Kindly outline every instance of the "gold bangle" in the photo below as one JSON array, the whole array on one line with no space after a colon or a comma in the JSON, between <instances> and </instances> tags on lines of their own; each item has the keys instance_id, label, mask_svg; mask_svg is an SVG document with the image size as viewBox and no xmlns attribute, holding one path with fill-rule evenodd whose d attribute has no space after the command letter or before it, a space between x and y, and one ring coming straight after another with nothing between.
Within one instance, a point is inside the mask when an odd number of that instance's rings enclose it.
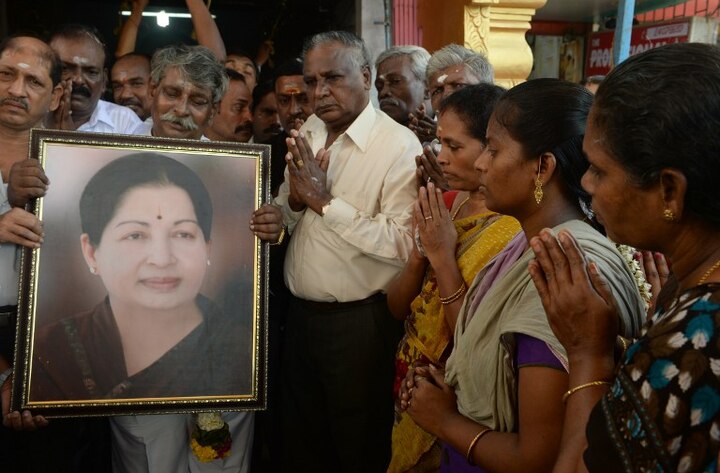
<instances>
[{"instance_id":1,"label":"gold bangle","mask_svg":"<svg viewBox=\"0 0 720 473\"><path fill-rule=\"evenodd\" d=\"M450 304L458 299L464 294L466 290L466 286L464 281L463 280L460 287L456 292L451 295L447 297L439 297L440 302L444 305Z\"/></svg>"},{"instance_id":2,"label":"gold bangle","mask_svg":"<svg viewBox=\"0 0 720 473\"><path fill-rule=\"evenodd\" d=\"M486 434L493 430L489 428L484 428L484 430L481 430L471 441L467 450L466 457L467 462L471 465L475 465L471 457L472 451L475 446L480 439Z\"/></svg>"},{"instance_id":3,"label":"gold bangle","mask_svg":"<svg viewBox=\"0 0 720 473\"><path fill-rule=\"evenodd\" d=\"M286 233L286 228L287 227L283 226L280 233L277 241L269 243L270 247L271 246L281 245L283 243Z\"/></svg>"},{"instance_id":4,"label":"gold bangle","mask_svg":"<svg viewBox=\"0 0 720 473\"><path fill-rule=\"evenodd\" d=\"M563 395L562 402L566 403L568 398L573 394L581 390L586 388L605 385L610 386L612 383L608 381L594 381L582 384L570 389Z\"/></svg>"}]
</instances>

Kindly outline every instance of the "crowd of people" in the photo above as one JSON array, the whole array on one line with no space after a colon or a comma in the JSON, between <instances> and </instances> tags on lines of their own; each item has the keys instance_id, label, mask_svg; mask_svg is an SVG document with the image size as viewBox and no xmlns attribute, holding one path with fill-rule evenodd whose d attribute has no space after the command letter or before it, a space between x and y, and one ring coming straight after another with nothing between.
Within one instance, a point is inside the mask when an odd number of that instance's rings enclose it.
<instances>
[{"instance_id":1,"label":"crowd of people","mask_svg":"<svg viewBox=\"0 0 720 473\"><path fill-rule=\"evenodd\" d=\"M373 60L361 38L342 30L317 33L305 42L301 58L290 58L271 69L241 51L228 51L203 1L186 0L201 45L167 45L148 57L133 51L146 0L139 0L123 27L109 76L105 68L108 52L100 34L91 25L62 25L46 39L15 35L0 42L0 170L2 174L0 217L0 371L3 426L0 435L1 471L173 472L249 471L350 472L497 472L718 471L720 444L720 202L712 192L720 173L720 48L701 44L673 44L641 53L616 66L594 90L558 79L533 79L506 90L493 84L493 68L483 54L452 44L430 54L419 46L393 46ZM193 414L132 415L49 420L30 411L10 412L20 247L41 248L45 238L42 221L25 206L53 188L38 161L27 158L30 129L42 128L271 145L270 202L253 211L248 230L270 246L268 397L266 412L222 412L233 445L229 456L204 463L191 449ZM91 273L100 277L109 297L71 322L79 327L102 326L109 339L92 344L96 354L78 379L68 379L50 363L38 365L49 379L32 387L42 396L60 397L63 385L88 398L116 397L119 383L141 392L158 359L184 359L178 345L195 343L209 326L225 327L212 302L199 293L211 238L212 206L204 186L191 171L170 158L149 153L126 156L101 169L87 185L79 208L83 221L82 252ZM138 317L165 324L143 300L128 302L108 278L106 254L115 219L123 219L158 235L174 222L185 222L180 234L198 276L178 307L184 325L170 326L162 341L148 340ZM211 365L240 366L226 357L234 342L224 339L222 352L190 371L165 374L178 393L216 384ZM58 351L79 352L64 323L44 328L38 337L55 340ZM98 362L104 344L125 370L109 373ZM182 266L151 253L137 267ZM115 183L116 172L133 173L133 182ZM171 192L185 203L181 209L167 205ZM232 384L236 368L224 371L222 384ZM104 203L100 211L89 209L95 199ZM370 99L374 84L380 108ZM86 383L90 372L103 382ZM140 343L147 351L125 350ZM102 100L108 86L113 102ZM39 363L53 355L39 352Z\"/></svg>"}]
</instances>

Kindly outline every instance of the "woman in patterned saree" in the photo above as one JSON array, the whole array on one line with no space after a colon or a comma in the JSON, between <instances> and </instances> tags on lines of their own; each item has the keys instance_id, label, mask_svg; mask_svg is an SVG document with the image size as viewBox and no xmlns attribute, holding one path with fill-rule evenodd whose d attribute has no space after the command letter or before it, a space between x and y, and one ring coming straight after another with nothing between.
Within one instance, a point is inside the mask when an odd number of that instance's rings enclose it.
<instances>
[{"instance_id":1,"label":"woman in patterned saree","mask_svg":"<svg viewBox=\"0 0 720 473\"><path fill-rule=\"evenodd\" d=\"M544 232L531 242L537 259L529 266L552 328L567 352L570 365L562 447L554 472L717 472L720 441L720 213L718 190L720 175L720 52L716 46L688 43L660 47L632 57L615 68L599 88L590 116L584 147L591 165L582 182L591 195L593 208L613 240L664 253L672 263L673 274L658 297L654 316L649 320L642 337L628 348L616 370L612 350L616 309L607 297L605 282L607 275L579 250L571 233L560 233L557 239Z\"/></svg>"},{"instance_id":2,"label":"woman in patterned saree","mask_svg":"<svg viewBox=\"0 0 720 473\"><path fill-rule=\"evenodd\" d=\"M432 184L420 189L420 205L447 208L437 220L426 220L433 223L418 231L419 241L403 271L388 289L388 303L395 317L405 320L405 334L399 345L396 357L396 388L404 378L410 365L416 362L443 364L445 360L463 293L456 293L458 287L465 288L484 265L503 248L519 230L518 221L487 210L484 204L484 196L479 190L479 177L472 164L485 147L485 131L493 106L503 92L502 88L488 84L481 84L467 87L450 96L442 103L439 113L438 136L442 145L438 160L449 183L454 191L448 192L441 198L435 195ZM393 447L389 472L422 471L438 470L440 461L440 450L433 436L419 428L406 412L397 411L392 437Z\"/></svg>"}]
</instances>

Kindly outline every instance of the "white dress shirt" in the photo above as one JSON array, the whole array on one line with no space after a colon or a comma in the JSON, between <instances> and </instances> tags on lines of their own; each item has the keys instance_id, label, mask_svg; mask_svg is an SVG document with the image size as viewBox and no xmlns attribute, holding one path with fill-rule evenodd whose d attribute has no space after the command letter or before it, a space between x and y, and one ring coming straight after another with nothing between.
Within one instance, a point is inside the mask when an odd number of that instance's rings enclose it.
<instances>
[{"instance_id":1,"label":"white dress shirt","mask_svg":"<svg viewBox=\"0 0 720 473\"><path fill-rule=\"evenodd\" d=\"M302 299L325 302L361 300L385 289L407 260L413 245L410 233L413 205L417 197L414 158L422 152L421 144L411 131L368 103L352 124L329 147L330 156L327 174L327 187L333 198L324 216L319 215L309 208L293 213L288 204L289 189L288 170L275 202L282 207L283 220L292 234L285 262L285 281L292 293ZM299 130L306 135L314 153L324 146L328 135L327 126L313 114Z\"/></svg>"},{"instance_id":2,"label":"white dress shirt","mask_svg":"<svg viewBox=\"0 0 720 473\"><path fill-rule=\"evenodd\" d=\"M99 100L97 105L90 118L87 122L78 127L76 131L124 134L140 134L136 131L143 123L137 115L130 109L124 106L119 105L101 100Z\"/></svg>"}]
</instances>

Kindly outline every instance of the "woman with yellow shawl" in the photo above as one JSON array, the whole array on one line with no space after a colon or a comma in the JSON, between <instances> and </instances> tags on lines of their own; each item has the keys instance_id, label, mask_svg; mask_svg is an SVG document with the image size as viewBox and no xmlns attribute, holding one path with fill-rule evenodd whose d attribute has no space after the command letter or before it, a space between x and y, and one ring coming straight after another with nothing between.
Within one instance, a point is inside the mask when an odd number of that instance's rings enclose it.
<instances>
[{"instance_id":1,"label":"woman with yellow shawl","mask_svg":"<svg viewBox=\"0 0 720 473\"><path fill-rule=\"evenodd\" d=\"M415 214L416 246L403 271L388 288L388 304L394 316L405 321L405 334L399 345L396 357L396 393L409 368L415 362L443 364L449 350L458 312L463 301L465 289L484 265L504 248L521 228L516 220L487 210L483 193L479 189L479 175L472 165L485 148L485 130L494 105L503 92L502 88L487 83L465 88L448 97L440 106L437 132L442 148L437 159L449 184L456 192L447 192L442 199L439 194L421 186ZM419 428L406 412L397 411L392 437L392 459L388 472L437 471L440 464L440 450L435 437ZM421 206L431 206L436 210L434 219L423 220L423 230L418 230L417 219L422 212Z\"/></svg>"}]
</instances>

